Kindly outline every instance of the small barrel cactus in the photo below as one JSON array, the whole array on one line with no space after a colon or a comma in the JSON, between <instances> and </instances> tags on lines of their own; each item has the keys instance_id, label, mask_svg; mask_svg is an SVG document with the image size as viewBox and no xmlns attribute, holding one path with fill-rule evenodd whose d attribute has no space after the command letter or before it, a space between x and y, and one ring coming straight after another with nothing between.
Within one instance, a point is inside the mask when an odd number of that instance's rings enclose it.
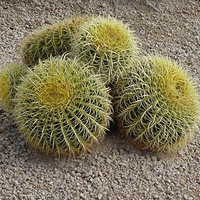
<instances>
[{"instance_id":1,"label":"small barrel cactus","mask_svg":"<svg viewBox=\"0 0 200 200\"><path fill-rule=\"evenodd\" d=\"M72 46L72 55L79 57L83 61L94 66L95 73L103 74L108 85L111 84L117 80L124 70L126 70L130 62L130 58L135 58L139 51L138 50L137 40L132 31L124 24L120 21L114 18L110 17L105 18L105 17L98 16L86 22L79 27L77 32L73 35Z\"/></svg>"},{"instance_id":2,"label":"small barrel cactus","mask_svg":"<svg viewBox=\"0 0 200 200\"><path fill-rule=\"evenodd\" d=\"M193 136L199 120L199 114L200 110L199 97L196 89L193 83L185 71L176 63L167 58L159 56L147 56L146 58L134 65L130 72L124 75L117 83L113 93L114 97L114 109L116 117L116 120L121 131L128 137L140 148L144 148L155 151L178 150L190 141Z\"/></svg>"},{"instance_id":3,"label":"small barrel cactus","mask_svg":"<svg viewBox=\"0 0 200 200\"><path fill-rule=\"evenodd\" d=\"M14 118L18 126L20 131L31 145L40 150L46 153L62 155L74 156L85 152L89 150L103 139L109 124L112 109L109 90L102 81L101 77L92 73L91 69L76 60L51 57L43 62L41 62L31 70L27 74L18 88L16 98L16 105L14 111Z\"/></svg>"},{"instance_id":4,"label":"small barrel cactus","mask_svg":"<svg viewBox=\"0 0 200 200\"><path fill-rule=\"evenodd\" d=\"M25 74L27 70L26 67L21 64L16 62L12 62L3 68L0 72L0 100L2 103L3 108L8 111L12 111L14 105L13 102L13 98L15 97L16 91L16 86L20 84L22 75L26 75Z\"/></svg>"},{"instance_id":5,"label":"small barrel cactus","mask_svg":"<svg viewBox=\"0 0 200 200\"><path fill-rule=\"evenodd\" d=\"M21 51L22 59L25 64L30 67L38 63L40 59L41 60L44 60L48 58L52 55L53 56L57 56L61 55L65 53L69 53L71 49L71 39L72 35L76 32L77 27L84 22L88 20L88 17L79 17L81 18L77 18L66 20L68 19L55 23L51 24L53 25L48 25L40 29L36 30L23 39L21 47Z\"/></svg>"}]
</instances>

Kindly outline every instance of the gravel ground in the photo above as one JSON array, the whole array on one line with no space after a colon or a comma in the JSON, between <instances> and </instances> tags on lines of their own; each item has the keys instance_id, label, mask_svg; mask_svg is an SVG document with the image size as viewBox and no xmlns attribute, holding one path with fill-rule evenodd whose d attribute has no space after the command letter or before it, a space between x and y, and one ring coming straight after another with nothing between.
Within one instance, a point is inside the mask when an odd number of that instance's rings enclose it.
<instances>
[{"instance_id":1,"label":"gravel ground","mask_svg":"<svg viewBox=\"0 0 200 200\"><path fill-rule=\"evenodd\" d=\"M200 200L200 136L199 131L191 143L177 154L153 154L135 149L123 139L113 133L108 134L104 141L92 152L72 160L65 158L56 158L44 155L27 146L24 140L17 131L11 116L0 107L0 199L42 199L62 199L77 200L81 199L92 200L150 200L154 199L165 200ZM82 14L90 14L111 15L128 23L140 39L140 44L145 52L167 55L180 63L198 83L198 88L200 92L200 2L192 0L151 0L147 1L137 0L76 0L54 0L49 1L31 0L20 0L12 1L0 0L0 63L1 67L14 60L19 60L19 46L21 39L31 31L45 24L51 23L56 20Z\"/></svg>"}]
</instances>

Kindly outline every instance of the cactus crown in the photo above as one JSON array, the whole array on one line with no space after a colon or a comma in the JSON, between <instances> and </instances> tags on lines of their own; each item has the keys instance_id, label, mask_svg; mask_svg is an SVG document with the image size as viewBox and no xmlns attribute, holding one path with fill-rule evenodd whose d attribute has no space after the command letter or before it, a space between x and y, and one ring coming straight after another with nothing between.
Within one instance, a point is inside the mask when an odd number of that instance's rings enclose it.
<instances>
[{"instance_id":1,"label":"cactus crown","mask_svg":"<svg viewBox=\"0 0 200 200\"><path fill-rule=\"evenodd\" d=\"M87 35L88 45L93 45L92 49L93 48L97 50L102 51L102 53L107 53L105 52L111 51L115 53L122 52L128 50L132 48L132 45L129 40L132 37L131 32L129 32L127 27L122 23L119 21L115 19L107 18L109 19L101 18L95 18L93 21L88 23L88 27L85 27L85 29L88 28L89 34Z\"/></svg>"},{"instance_id":2,"label":"cactus crown","mask_svg":"<svg viewBox=\"0 0 200 200\"><path fill-rule=\"evenodd\" d=\"M91 148L104 138L106 130L109 124L111 109L110 95L101 78L99 75L94 75L91 71L91 69L76 60L57 58L51 58L42 63L41 62L32 70L28 73L19 87L16 99L15 114L15 120L21 132L34 147L48 153L71 155L79 154L86 151ZM85 70L81 70L83 66Z\"/></svg>"},{"instance_id":3,"label":"cactus crown","mask_svg":"<svg viewBox=\"0 0 200 200\"><path fill-rule=\"evenodd\" d=\"M84 62L92 64L96 73L104 74L105 80L109 83L113 82L117 80L119 76L129 64L129 59L136 56L138 52L137 41L130 29L120 21L116 19L110 17L106 18L102 17L96 17L80 26L78 31L74 35L72 45L73 50L73 54L81 58Z\"/></svg>"},{"instance_id":4,"label":"cactus crown","mask_svg":"<svg viewBox=\"0 0 200 200\"><path fill-rule=\"evenodd\" d=\"M21 78L26 72L26 68L20 64L16 62L13 62L3 68L0 72L0 101L1 101L3 106L6 110L11 111L13 108L13 103L12 101L15 96L16 92L16 86L21 82Z\"/></svg>"},{"instance_id":5,"label":"cactus crown","mask_svg":"<svg viewBox=\"0 0 200 200\"><path fill-rule=\"evenodd\" d=\"M62 73L66 73L66 70L69 70L66 65L66 61L61 59L62 60L56 60L50 59L39 65L43 67L37 67L33 74L34 77L36 72L37 73L41 80L36 80L39 82L35 83L35 87L37 88L37 99L41 104L41 105L53 108L58 108L67 106L70 101L70 99L72 96L72 88L75 87L70 84L72 84L70 79L72 78L70 73L64 77ZM66 67L61 70L60 68L62 68L59 66L66 66ZM46 70L46 73L43 72ZM48 72L48 77L47 75Z\"/></svg>"},{"instance_id":6,"label":"cactus crown","mask_svg":"<svg viewBox=\"0 0 200 200\"><path fill-rule=\"evenodd\" d=\"M143 148L148 148L157 151L178 149L187 143L193 135L199 119L199 112L200 108L199 101L199 97L196 89L194 85L191 81L186 72L181 69L176 63L166 58L157 56L151 57L150 56L145 59L133 67L131 71L127 74L118 82L114 92L115 100L115 110L120 127L122 127L126 135L131 137L136 144Z\"/></svg>"},{"instance_id":7,"label":"cactus crown","mask_svg":"<svg viewBox=\"0 0 200 200\"><path fill-rule=\"evenodd\" d=\"M157 87L158 90L163 99L163 103L164 101L168 107L169 110L180 110L182 114L185 112L185 114L188 114L188 108L195 108L192 106L198 106L198 95L195 87L187 73L174 62L170 60L163 57L159 57L157 56L153 58L155 59L147 58L147 62L149 62L150 68L152 72L151 79L151 81L156 83ZM198 111L198 108L195 112L194 110L194 116L196 116L196 112Z\"/></svg>"}]
</instances>

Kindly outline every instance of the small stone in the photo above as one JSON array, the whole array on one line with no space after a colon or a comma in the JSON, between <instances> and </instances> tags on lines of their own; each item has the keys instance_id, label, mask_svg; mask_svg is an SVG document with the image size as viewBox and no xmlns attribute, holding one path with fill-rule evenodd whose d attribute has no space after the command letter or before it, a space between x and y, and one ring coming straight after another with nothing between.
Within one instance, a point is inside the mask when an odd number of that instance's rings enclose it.
<instances>
[{"instance_id":1,"label":"small stone","mask_svg":"<svg viewBox=\"0 0 200 200\"><path fill-rule=\"evenodd\" d=\"M153 199L159 199L159 197L156 193L153 197Z\"/></svg>"},{"instance_id":2,"label":"small stone","mask_svg":"<svg viewBox=\"0 0 200 200\"><path fill-rule=\"evenodd\" d=\"M100 200L104 197L103 196L102 194L98 194L98 200Z\"/></svg>"},{"instance_id":3,"label":"small stone","mask_svg":"<svg viewBox=\"0 0 200 200\"><path fill-rule=\"evenodd\" d=\"M186 194L183 195L184 200L188 200L189 198L190 197Z\"/></svg>"},{"instance_id":4,"label":"small stone","mask_svg":"<svg viewBox=\"0 0 200 200\"><path fill-rule=\"evenodd\" d=\"M50 18L45 18L45 23L48 24L53 24L54 22L54 20Z\"/></svg>"},{"instance_id":5,"label":"small stone","mask_svg":"<svg viewBox=\"0 0 200 200\"><path fill-rule=\"evenodd\" d=\"M4 146L2 145L0 145L0 151L1 153L4 149Z\"/></svg>"},{"instance_id":6,"label":"small stone","mask_svg":"<svg viewBox=\"0 0 200 200\"><path fill-rule=\"evenodd\" d=\"M151 157L152 161L157 161L157 157L155 156L153 156Z\"/></svg>"}]
</instances>

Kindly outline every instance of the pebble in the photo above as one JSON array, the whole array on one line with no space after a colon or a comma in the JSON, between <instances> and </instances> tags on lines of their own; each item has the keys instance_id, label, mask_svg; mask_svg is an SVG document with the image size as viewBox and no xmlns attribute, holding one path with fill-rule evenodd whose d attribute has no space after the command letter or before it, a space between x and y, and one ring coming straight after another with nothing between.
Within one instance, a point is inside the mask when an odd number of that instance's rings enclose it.
<instances>
[{"instance_id":1,"label":"pebble","mask_svg":"<svg viewBox=\"0 0 200 200\"><path fill-rule=\"evenodd\" d=\"M166 199L189 200L200 200L200 195L198 189L200 181L198 174L200 170L199 160L200 150L199 146L200 134L197 134L192 143L185 148L177 155L156 155L138 151L123 139L117 136L108 135L99 147L92 152L74 159L71 161L66 158L60 159L40 154L27 144L26 146L24 140L13 125L12 119L11 115L6 112L0 107L0 199L28 199L32 200L37 199L43 200L48 199L78 200L82 199L95 200L107 200L121 199L125 200L154 199L162 200ZM0 1L0 14L1 24L0 29L1 33L0 38L0 69L8 63L12 61L22 61L18 50L24 36L36 29L46 24L51 24L55 21L74 16L79 16L83 14L94 14L103 13L105 16L110 15L122 20L127 23L139 38L140 45L144 52L153 53L157 52L175 59L183 65L197 81L198 90L200 91L200 70L199 65L200 61L199 52L199 19L199 5L196 3L189 3L183 5L183 1L168 0L161 2L152 0L152 4L162 10L162 14L158 13L149 6L145 6L138 0L131 4L128 0L120 1L115 1L116 9L113 9L111 1L97 0L91 1L61 1L57 0L53 1L47 1L35 0L31 1L21 0L15 2L15 6L12 1ZM185 11L177 13L183 6Z\"/></svg>"},{"instance_id":2,"label":"pebble","mask_svg":"<svg viewBox=\"0 0 200 200\"><path fill-rule=\"evenodd\" d=\"M2 145L0 145L0 151L1 153L4 149L4 146Z\"/></svg>"},{"instance_id":3,"label":"pebble","mask_svg":"<svg viewBox=\"0 0 200 200\"><path fill-rule=\"evenodd\" d=\"M102 194L98 194L98 200L100 200L104 197L103 196Z\"/></svg>"}]
</instances>

